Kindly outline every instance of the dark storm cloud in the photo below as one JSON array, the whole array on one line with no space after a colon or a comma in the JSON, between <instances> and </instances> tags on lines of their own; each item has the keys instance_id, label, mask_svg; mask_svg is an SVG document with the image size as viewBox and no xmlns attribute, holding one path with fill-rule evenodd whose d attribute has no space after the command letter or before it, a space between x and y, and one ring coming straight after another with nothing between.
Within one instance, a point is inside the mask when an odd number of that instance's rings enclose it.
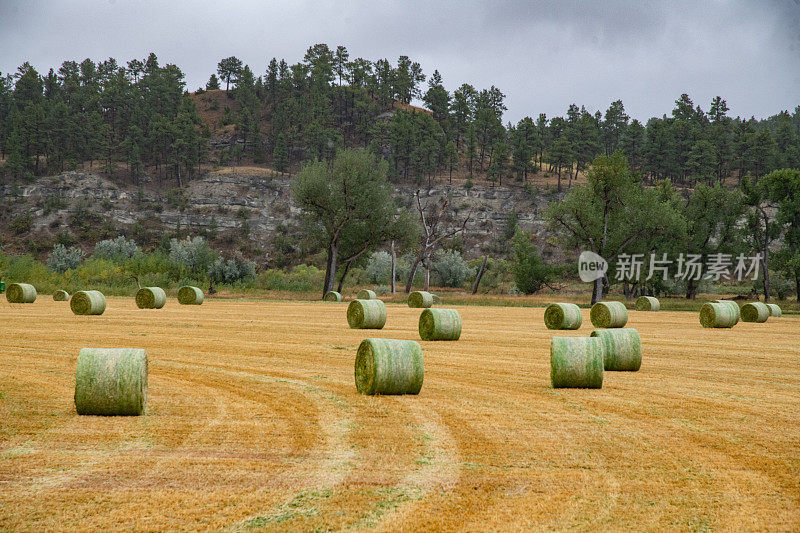
<instances>
[{"instance_id":1,"label":"dark storm cloud","mask_svg":"<svg viewBox=\"0 0 800 533\"><path fill-rule=\"evenodd\" d=\"M222 57L237 55L260 75L273 55L297 63L312 43L345 44L353 57L397 59L402 53L421 63L427 75L439 69L449 90L467 81L480 89L494 84L507 95L507 120L515 121L525 115L562 115L570 103L585 105L591 111L606 109L613 100L622 99L630 115L642 119L670 112L677 97L685 91L704 109L716 94L726 98L733 114L762 117L800 105L800 4L799 0L749 1L563 1L425 2L380 1L324 2L296 1L254 2L222 2L86 1L0 2L0 71L9 72L28 59L43 72L67 59L116 57L120 62L155 51L162 62L176 63L185 71L189 89L203 85Z\"/></svg>"}]
</instances>

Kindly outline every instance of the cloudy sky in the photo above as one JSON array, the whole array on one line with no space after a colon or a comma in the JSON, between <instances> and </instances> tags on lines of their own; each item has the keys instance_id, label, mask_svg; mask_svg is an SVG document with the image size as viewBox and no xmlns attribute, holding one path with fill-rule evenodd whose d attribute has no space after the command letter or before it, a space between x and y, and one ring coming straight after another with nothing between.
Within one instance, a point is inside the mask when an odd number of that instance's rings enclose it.
<instances>
[{"instance_id":1,"label":"cloudy sky","mask_svg":"<svg viewBox=\"0 0 800 533\"><path fill-rule=\"evenodd\" d=\"M53 0L31 1L0 0L0 72L11 72L27 60L43 73L67 60L115 58L122 63L155 52L162 63L175 63L184 71L189 89L204 85L220 59L234 54L262 75L271 57L285 58L290 64L301 60L307 48L314 43L346 46L353 57L396 59L404 54L419 62L428 76L438 68L449 91L466 82L483 89L496 84L507 96L506 120L516 121L526 115L563 115L571 102L586 106L590 111L605 110L611 101L622 99L630 116L641 119L668 114L683 91L705 109L716 94L726 99L733 115L763 117L800 105L800 0L678 0L661 2L645 0L563 1L473 1L361 0L317 2L299 0L249 1Z\"/></svg>"}]
</instances>

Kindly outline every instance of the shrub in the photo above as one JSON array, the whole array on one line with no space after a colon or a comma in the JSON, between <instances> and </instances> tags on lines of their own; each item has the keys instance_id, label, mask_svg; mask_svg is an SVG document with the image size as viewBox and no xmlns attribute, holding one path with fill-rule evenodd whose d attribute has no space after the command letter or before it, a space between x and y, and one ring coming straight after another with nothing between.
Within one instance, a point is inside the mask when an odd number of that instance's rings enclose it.
<instances>
[{"instance_id":1,"label":"shrub","mask_svg":"<svg viewBox=\"0 0 800 533\"><path fill-rule=\"evenodd\" d=\"M530 235L523 231L519 231L514 237L512 243L514 250L515 263L513 269L515 284L517 290L525 294L533 294L539 291L548 282L551 275L551 269L544 262L538 252L537 247L532 244L530 240Z\"/></svg>"},{"instance_id":2,"label":"shrub","mask_svg":"<svg viewBox=\"0 0 800 533\"><path fill-rule=\"evenodd\" d=\"M391 264L391 255L383 250L372 254L368 261L365 271L367 277L370 282L374 284L387 284L389 283Z\"/></svg>"},{"instance_id":3,"label":"shrub","mask_svg":"<svg viewBox=\"0 0 800 533\"><path fill-rule=\"evenodd\" d=\"M121 235L113 239L108 239L98 242L95 246L93 257L101 259L116 260L121 260L131 258L139 254L140 250L139 246L133 240L129 240Z\"/></svg>"},{"instance_id":4,"label":"shrub","mask_svg":"<svg viewBox=\"0 0 800 533\"><path fill-rule=\"evenodd\" d=\"M180 240L173 238L170 240L169 253L169 258L171 262L178 266L181 272L189 272L194 274L198 274L206 272L218 255L210 247L205 239L199 236L192 238L190 237Z\"/></svg>"},{"instance_id":5,"label":"shrub","mask_svg":"<svg viewBox=\"0 0 800 533\"><path fill-rule=\"evenodd\" d=\"M471 268L463 258L459 252L454 250L439 251L434 254L433 262L431 266L432 271L436 274L439 285L447 287L462 287L467 278L476 274L475 269Z\"/></svg>"},{"instance_id":6,"label":"shrub","mask_svg":"<svg viewBox=\"0 0 800 533\"><path fill-rule=\"evenodd\" d=\"M68 248L62 244L55 244L53 250L49 255L46 262L47 266L52 270L61 273L75 269L81 262L85 255L83 251L75 246Z\"/></svg>"},{"instance_id":7,"label":"shrub","mask_svg":"<svg viewBox=\"0 0 800 533\"><path fill-rule=\"evenodd\" d=\"M210 266L208 272L210 279L217 283L222 283L231 284L240 281L246 281L255 278L255 263L245 258L237 253L234 257L226 260L219 256Z\"/></svg>"},{"instance_id":8,"label":"shrub","mask_svg":"<svg viewBox=\"0 0 800 533\"><path fill-rule=\"evenodd\" d=\"M289 272L282 270L272 269L261 272L258 277L258 287L267 290L273 290L299 292L312 292L318 290L322 287L324 279L324 271L317 268L311 265L300 265L295 267Z\"/></svg>"}]
</instances>

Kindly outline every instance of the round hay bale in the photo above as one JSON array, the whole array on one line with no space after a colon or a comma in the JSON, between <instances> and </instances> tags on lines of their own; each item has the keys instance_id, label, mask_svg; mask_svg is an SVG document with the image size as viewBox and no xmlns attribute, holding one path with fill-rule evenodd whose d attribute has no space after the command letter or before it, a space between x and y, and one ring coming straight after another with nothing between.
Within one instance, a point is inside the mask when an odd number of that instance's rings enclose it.
<instances>
[{"instance_id":1,"label":"round hay bale","mask_svg":"<svg viewBox=\"0 0 800 533\"><path fill-rule=\"evenodd\" d=\"M712 300L711 303L721 303L729 306L734 314L735 318L733 325L737 324L740 319L740 315L741 313L739 304L733 300L725 300L719 299L717 300Z\"/></svg>"},{"instance_id":2,"label":"round hay bale","mask_svg":"<svg viewBox=\"0 0 800 533\"><path fill-rule=\"evenodd\" d=\"M342 296L339 292L335 291L329 291L324 295L323 300L326 301L337 302L341 302L342 300Z\"/></svg>"},{"instance_id":3,"label":"round hay bale","mask_svg":"<svg viewBox=\"0 0 800 533\"><path fill-rule=\"evenodd\" d=\"M761 302L751 302L742 306L741 311L741 318L743 322L752 322L761 323L766 322L770 315L770 310L768 306Z\"/></svg>"},{"instance_id":4,"label":"round hay bale","mask_svg":"<svg viewBox=\"0 0 800 533\"><path fill-rule=\"evenodd\" d=\"M590 319L593 325L597 328L619 328L624 327L628 319L628 310L622 302L612 301L607 302L599 302L592 306L590 313Z\"/></svg>"},{"instance_id":5,"label":"round hay bale","mask_svg":"<svg viewBox=\"0 0 800 533\"><path fill-rule=\"evenodd\" d=\"M732 306L727 303L721 302L716 303L708 302L701 307L699 318L701 325L705 328L732 328L738 321L738 304L735 311Z\"/></svg>"},{"instance_id":6,"label":"round hay bale","mask_svg":"<svg viewBox=\"0 0 800 533\"><path fill-rule=\"evenodd\" d=\"M640 296L635 303L635 309L638 311L660 311L660 302L657 298L650 296Z\"/></svg>"},{"instance_id":7,"label":"round hay bale","mask_svg":"<svg viewBox=\"0 0 800 533\"><path fill-rule=\"evenodd\" d=\"M163 308L166 302L166 293L161 287L143 287L138 290L135 297L136 303L139 309L159 309Z\"/></svg>"},{"instance_id":8,"label":"round hay bale","mask_svg":"<svg viewBox=\"0 0 800 533\"><path fill-rule=\"evenodd\" d=\"M552 337L551 342L551 382L553 388L602 388L604 364L604 351L601 339L594 337Z\"/></svg>"},{"instance_id":9,"label":"round hay bale","mask_svg":"<svg viewBox=\"0 0 800 533\"><path fill-rule=\"evenodd\" d=\"M591 332L590 336L599 338L603 342L604 354L604 371L637 371L641 368L642 354L641 340L637 330L632 328L616 328L614 329L598 329Z\"/></svg>"},{"instance_id":10,"label":"round hay bale","mask_svg":"<svg viewBox=\"0 0 800 533\"><path fill-rule=\"evenodd\" d=\"M7 301L10 303L33 303L37 297L37 291L33 285L24 283L13 283L8 286L6 293Z\"/></svg>"},{"instance_id":11,"label":"round hay bale","mask_svg":"<svg viewBox=\"0 0 800 533\"><path fill-rule=\"evenodd\" d=\"M200 288L193 286L181 286L178 291L178 300L181 305L201 305L204 300L204 293Z\"/></svg>"},{"instance_id":12,"label":"round hay bale","mask_svg":"<svg viewBox=\"0 0 800 533\"><path fill-rule=\"evenodd\" d=\"M362 289L357 294L356 298L363 300L373 300L377 299L377 295L374 290Z\"/></svg>"},{"instance_id":13,"label":"round hay bale","mask_svg":"<svg viewBox=\"0 0 800 533\"><path fill-rule=\"evenodd\" d=\"M770 316L773 317L781 317L782 315L782 311L780 307L776 304L773 304L769 303L767 304L766 304L770 311Z\"/></svg>"},{"instance_id":14,"label":"round hay bale","mask_svg":"<svg viewBox=\"0 0 800 533\"><path fill-rule=\"evenodd\" d=\"M147 397L148 363L146 351L142 349L115 349L83 348L78 357L76 373L75 402L76 410L79 415L141 415L145 410Z\"/></svg>"},{"instance_id":15,"label":"round hay bale","mask_svg":"<svg viewBox=\"0 0 800 533\"><path fill-rule=\"evenodd\" d=\"M70 298L70 307L74 314L79 315L102 315L106 308L106 300L103 294L99 291L93 290L87 291L78 291Z\"/></svg>"},{"instance_id":16,"label":"round hay bale","mask_svg":"<svg viewBox=\"0 0 800 533\"><path fill-rule=\"evenodd\" d=\"M576 304L568 303L552 303L546 308L544 314L544 321L547 328L553 330L578 330L582 324L582 317L581 310Z\"/></svg>"},{"instance_id":17,"label":"round hay bale","mask_svg":"<svg viewBox=\"0 0 800 533\"><path fill-rule=\"evenodd\" d=\"M431 293L433 302L433 305L440 305L442 304L442 300L440 296L434 293Z\"/></svg>"},{"instance_id":18,"label":"round hay bale","mask_svg":"<svg viewBox=\"0 0 800 533\"><path fill-rule=\"evenodd\" d=\"M53 293L53 300L56 301L67 301L71 298L68 292L64 290L58 290Z\"/></svg>"},{"instance_id":19,"label":"round hay bale","mask_svg":"<svg viewBox=\"0 0 800 533\"><path fill-rule=\"evenodd\" d=\"M421 339L426 341L447 340L459 340L462 329L462 321L459 311L452 309L424 309L420 316L418 329Z\"/></svg>"},{"instance_id":20,"label":"round hay bale","mask_svg":"<svg viewBox=\"0 0 800 533\"><path fill-rule=\"evenodd\" d=\"M424 291L414 291L409 294L408 301L408 306L411 308L429 308L433 306L434 300L433 296L431 293Z\"/></svg>"},{"instance_id":21,"label":"round hay bale","mask_svg":"<svg viewBox=\"0 0 800 533\"><path fill-rule=\"evenodd\" d=\"M357 351L355 362L355 380L357 391L362 394L369 395L377 395L418 394L422 387L424 375L424 363L422 349L417 342L405 340L366 338L360 345Z\"/></svg>"},{"instance_id":22,"label":"round hay bale","mask_svg":"<svg viewBox=\"0 0 800 533\"><path fill-rule=\"evenodd\" d=\"M383 301L375 299L356 299L349 304L347 311L347 320L351 329L382 329L386 323L387 317L387 312L386 307Z\"/></svg>"}]
</instances>

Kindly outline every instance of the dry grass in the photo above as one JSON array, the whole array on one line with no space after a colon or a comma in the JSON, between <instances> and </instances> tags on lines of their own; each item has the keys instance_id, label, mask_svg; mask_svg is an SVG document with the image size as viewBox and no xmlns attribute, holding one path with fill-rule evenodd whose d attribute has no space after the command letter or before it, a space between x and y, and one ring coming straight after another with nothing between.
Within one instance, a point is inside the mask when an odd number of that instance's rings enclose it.
<instances>
[{"instance_id":1,"label":"dry grass","mask_svg":"<svg viewBox=\"0 0 800 533\"><path fill-rule=\"evenodd\" d=\"M132 299L109 299L108 311L100 317L74 316L55 301L38 301L33 305L0 305L0 530L62 530L289 529L468 530L569 529L662 530L666 529L793 530L800 528L800 356L797 341L800 317L771 318L767 324L740 324L731 330L704 330L693 312L631 313L629 326L640 330L645 355L639 373L606 373L602 390L553 390L549 384L549 340L553 333L544 328L542 308L459 307L465 327L459 343L424 342L426 376L419 397L367 397L356 394L353 375L354 352L365 333L347 328L344 304L314 303L208 301L201 307L166 306L157 316L137 310ZM148 416L129 418L78 417L72 402L76 358L83 346L147 348L150 363ZM392 303L382 337L416 339L419 311ZM584 327L558 335L589 335L588 310L583 309Z\"/></svg>"}]
</instances>

